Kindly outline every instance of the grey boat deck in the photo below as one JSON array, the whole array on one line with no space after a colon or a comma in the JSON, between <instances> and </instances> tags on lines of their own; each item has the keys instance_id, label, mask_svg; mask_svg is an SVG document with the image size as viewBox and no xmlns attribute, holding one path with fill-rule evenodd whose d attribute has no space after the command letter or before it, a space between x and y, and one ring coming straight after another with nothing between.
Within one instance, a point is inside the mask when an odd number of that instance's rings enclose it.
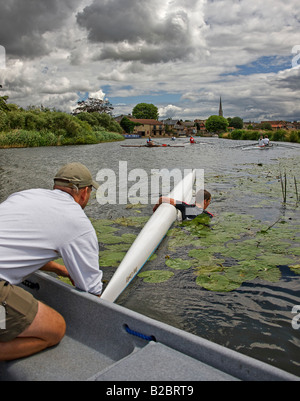
<instances>
[{"instance_id":1,"label":"grey boat deck","mask_svg":"<svg viewBox=\"0 0 300 401\"><path fill-rule=\"evenodd\" d=\"M122 307L74 289L43 273L39 272L28 279L40 289L26 289L33 293L35 297L59 311L65 318L67 325L67 333L59 345L27 358L9 362L0 362L0 380L15 381L170 381L283 380L299 380L299 378L281 370L160 322L156 321ZM136 333L129 333L125 328L129 328ZM137 333L145 336L145 338L138 337Z\"/></svg>"}]
</instances>

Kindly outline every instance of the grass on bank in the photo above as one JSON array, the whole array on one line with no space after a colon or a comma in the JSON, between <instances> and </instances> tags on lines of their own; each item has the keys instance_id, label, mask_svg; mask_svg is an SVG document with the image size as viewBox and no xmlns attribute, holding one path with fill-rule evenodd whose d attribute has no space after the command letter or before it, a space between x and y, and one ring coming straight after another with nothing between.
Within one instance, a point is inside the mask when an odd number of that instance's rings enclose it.
<instances>
[{"instance_id":1,"label":"grass on bank","mask_svg":"<svg viewBox=\"0 0 300 401\"><path fill-rule=\"evenodd\" d=\"M264 131L258 130L254 130L236 129L231 132L224 133L219 136L226 139L241 140L258 140L261 135L268 135L269 139L273 141L300 143L300 131L294 130L287 130L281 129L274 131L270 131L268 130Z\"/></svg>"},{"instance_id":2,"label":"grass on bank","mask_svg":"<svg viewBox=\"0 0 300 401\"><path fill-rule=\"evenodd\" d=\"M21 130L15 130L8 132L0 133L0 148L29 147L56 146L71 145L94 144L105 142L119 141L124 140L124 137L119 133L103 131L93 131L85 133L83 132L74 136L60 135L55 135L54 133L47 131L30 131L19 129Z\"/></svg>"},{"instance_id":3,"label":"grass on bank","mask_svg":"<svg viewBox=\"0 0 300 401\"><path fill-rule=\"evenodd\" d=\"M124 139L122 135L123 130L117 122L109 114L96 112L90 113L80 113L75 116L63 112L36 107L32 107L28 110L21 109L17 105L4 103L0 98L0 148L25 147L52 146L86 144L96 144L102 142L118 141Z\"/></svg>"}]
</instances>

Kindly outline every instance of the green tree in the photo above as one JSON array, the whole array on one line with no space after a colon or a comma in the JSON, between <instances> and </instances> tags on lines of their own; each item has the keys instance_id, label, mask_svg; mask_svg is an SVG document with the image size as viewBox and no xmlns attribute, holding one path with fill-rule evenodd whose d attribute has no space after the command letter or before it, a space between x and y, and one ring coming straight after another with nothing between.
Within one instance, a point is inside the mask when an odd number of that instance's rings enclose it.
<instances>
[{"instance_id":1,"label":"green tree","mask_svg":"<svg viewBox=\"0 0 300 401\"><path fill-rule=\"evenodd\" d=\"M209 132L215 132L215 133L219 132L226 131L226 130L228 126L228 122L226 118L220 116L214 115L208 118L205 124L206 130Z\"/></svg>"},{"instance_id":2,"label":"green tree","mask_svg":"<svg viewBox=\"0 0 300 401\"><path fill-rule=\"evenodd\" d=\"M159 115L158 112L158 108L152 104L142 103L138 103L134 108L132 112L133 117L137 119L153 119L158 120Z\"/></svg>"},{"instance_id":3,"label":"green tree","mask_svg":"<svg viewBox=\"0 0 300 401\"><path fill-rule=\"evenodd\" d=\"M134 129L135 126L139 126L142 124L133 122L130 119L125 116L126 117L123 117L120 123L120 125L126 133L130 134L133 133Z\"/></svg>"},{"instance_id":4,"label":"green tree","mask_svg":"<svg viewBox=\"0 0 300 401\"><path fill-rule=\"evenodd\" d=\"M8 111L9 109L9 107L7 105L7 101L9 97L7 96L2 96L4 97L0 97L0 110Z\"/></svg>"},{"instance_id":5,"label":"green tree","mask_svg":"<svg viewBox=\"0 0 300 401\"><path fill-rule=\"evenodd\" d=\"M270 123L268 122L264 122L266 123L261 123L259 126L260 129L265 130L270 130L271 132L272 128L272 127Z\"/></svg>"},{"instance_id":6,"label":"green tree","mask_svg":"<svg viewBox=\"0 0 300 401\"><path fill-rule=\"evenodd\" d=\"M242 119L239 117L236 117L232 118L230 122L230 126L235 128L238 129L242 129L244 124L243 123L243 119Z\"/></svg>"}]
</instances>

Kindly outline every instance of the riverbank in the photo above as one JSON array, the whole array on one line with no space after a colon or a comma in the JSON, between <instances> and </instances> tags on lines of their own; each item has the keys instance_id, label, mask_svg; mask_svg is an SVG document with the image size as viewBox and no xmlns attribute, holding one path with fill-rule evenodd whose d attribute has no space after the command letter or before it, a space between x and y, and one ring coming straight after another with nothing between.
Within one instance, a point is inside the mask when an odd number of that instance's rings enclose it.
<instances>
[{"instance_id":1,"label":"riverbank","mask_svg":"<svg viewBox=\"0 0 300 401\"><path fill-rule=\"evenodd\" d=\"M50 146L74 145L95 144L103 142L108 142L119 141L124 139L122 135L123 131L119 124L114 120L112 116L104 112L103 113L95 112L90 113L84 112L74 115L54 110L50 110L43 107L30 106L27 111L14 104L7 103L8 96L0 97L0 148L20 148Z\"/></svg>"},{"instance_id":2,"label":"riverbank","mask_svg":"<svg viewBox=\"0 0 300 401\"><path fill-rule=\"evenodd\" d=\"M96 144L106 142L122 141L125 138L120 134L115 132L101 131L82 132L80 135L72 136L60 135L56 135L52 132L46 131L30 131L19 129L7 132L0 133L0 148L24 148L31 147L54 146L79 145L90 144Z\"/></svg>"},{"instance_id":3,"label":"riverbank","mask_svg":"<svg viewBox=\"0 0 300 401\"><path fill-rule=\"evenodd\" d=\"M292 130L294 131L288 130L284 130L282 129L274 131L267 130L261 131L263 130L254 130L236 129L231 132L225 132L219 136L225 139L242 140L258 140L261 134L262 136L268 135L269 140L276 142L276 141L285 142L300 143L300 131Z\"/></svg>"}]
</instances>

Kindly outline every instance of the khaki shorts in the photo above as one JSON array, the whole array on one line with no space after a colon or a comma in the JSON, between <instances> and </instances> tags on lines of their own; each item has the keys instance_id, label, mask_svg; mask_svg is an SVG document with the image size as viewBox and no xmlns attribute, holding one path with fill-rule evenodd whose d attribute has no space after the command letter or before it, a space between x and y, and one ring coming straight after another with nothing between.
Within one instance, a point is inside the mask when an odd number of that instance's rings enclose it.
<instances>
[{"instance_id":1,"label":"khaki shorts","mask_svg":"<svg viewBox=\"0 0 300 401\"><path fill-rule=\"evenodd\" d=\"M13 340L22 333L25 329L31 325L38 311L38 301L28 292L17 286L11 285L4 281L0 281L0 342L7 342Z\"/></svg>"}]
</instances>

